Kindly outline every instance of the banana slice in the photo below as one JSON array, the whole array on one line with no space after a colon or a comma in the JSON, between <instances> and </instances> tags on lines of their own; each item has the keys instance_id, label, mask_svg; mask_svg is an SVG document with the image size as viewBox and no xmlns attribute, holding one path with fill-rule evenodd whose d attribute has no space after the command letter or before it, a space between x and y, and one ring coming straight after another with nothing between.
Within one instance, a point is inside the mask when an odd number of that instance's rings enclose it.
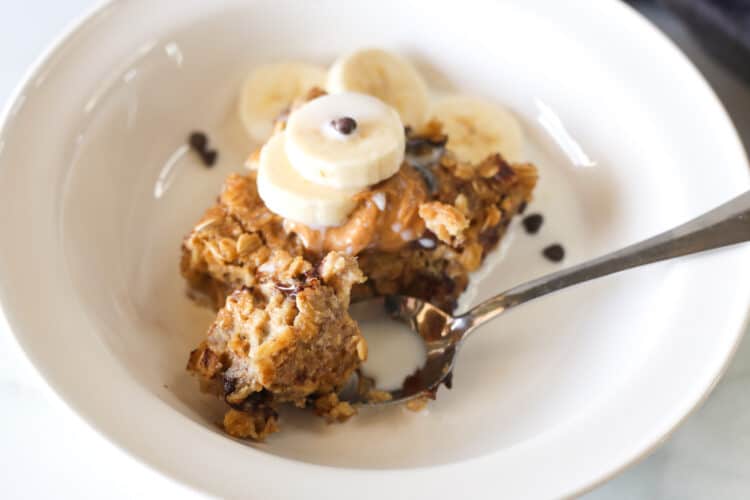
<instances>
[{"instance_id":1,"label":"banana slice","mask_svg":"<svg viewBox=\"0 0 750 500\"><path fill-rule=\"evenodd\" d=\"M353 93L342 93L323 96L306 103L289 116L284 133L286 137L286 152L292 167L303 177L311 182L339 189L362 188L388 178L398 171L404 159L405 149L405 138L404 127L396 111L380 100L368 95Z\"/></svg>"},{"instance_id":2,"label":"banana slice","mask_svg":"<svg viewBox=\"0 0 750 500\"><path fill-rule=\"evenodd\" d=\"M492 102L468 96L450 96L438 100L433 107L433 116L443 124L443 131L448 137L447 147L453 151L459 159L474 163L482 161L489 155L499 152L507 161L516 162L522 160L523 150L523 134L518 120L506 109Z\"/></svg>"},{"instance_id":3,"label":"banana slice","mask_svg":"<svg viewBox=\"0 0 750 500\"><path fill-rule=\"evenodd\" d=\"M311 64L290 62L265 65L254 70L245 81L241 90L238 109L240 118L250 138L256 142L261 143L265 142L272 134L274 121L295 99L301 96L311 88L317 86L323 88L326 80L326 70Z\"/></svg>"},{"instance_id":4,"label":"banana slice","mask_svg":"<svg viewBox=\"0 0 750 500\"><path fill-rule=\"evenodd\" d=\"M354 196L359 190L340 190L315 184L301 177L297 171L290 165L285 149L285 134L277 134L268 141L261 151L257 179L258 193L270 211L282 216L315 228L341 225L356 205Z\"/></svg>"},{"instance_id":5,"label":"banana slice","mask_svg":"<svg viewBox=\"0 0 750 500\"><path fill-rule=\"evenodd\" d=\"M406 60L394 54L378 49L366 49L357 51L339 58L329 70L326 87L329 93L347 92L346 91L365 93L376 97L394 107L399 113L403 123L417 129L426 121L429 111L429 98L427 85L414 67Z\"/></svg>"}]
</instances>

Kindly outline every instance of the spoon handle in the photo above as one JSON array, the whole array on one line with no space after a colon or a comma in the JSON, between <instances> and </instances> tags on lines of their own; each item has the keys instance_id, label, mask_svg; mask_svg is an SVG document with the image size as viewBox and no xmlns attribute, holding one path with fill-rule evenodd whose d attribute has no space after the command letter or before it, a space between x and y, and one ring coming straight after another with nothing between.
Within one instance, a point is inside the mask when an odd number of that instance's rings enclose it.
<instances>
[{"instance_id":1,"label":"spoon handle","mask_svg":"<svg viewBox=\"0 0 750 500\"><path fill-rule=\"evenodd\" d=\"M720 206L684 224L653 237L584 263L538 278L510 289L480 304L455 320L453 328L465 334L508 309L531 300L577 284L632 268L664 260L726 246L742 242L750 241L750 190Z\"/></svg>"}]
</instances>

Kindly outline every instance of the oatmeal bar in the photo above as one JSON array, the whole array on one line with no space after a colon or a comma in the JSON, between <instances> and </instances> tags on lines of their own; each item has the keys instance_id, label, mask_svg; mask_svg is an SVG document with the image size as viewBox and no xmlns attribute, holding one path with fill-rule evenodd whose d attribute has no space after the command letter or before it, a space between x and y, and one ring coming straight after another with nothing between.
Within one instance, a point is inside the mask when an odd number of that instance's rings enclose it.
<instances>
[{"instance_id":1,"label":"oatmeal bar","mask_svg":"<svg viewBox=\"0 0 750 500\"><path fill-rule=\"evenodd\" d=\"M444 148L445 140L436 124L430 130L408 136L414 157L432 157L429 163L412 157L394 176L357 194L357 205L343 225L325 230L307 227L272 213L258 196L255 173L229 175L215 206L210 207L184 241L181 269L188 282L192 296L220 311L204 343L191 353L188 367L232 407L223 420L228 434L259 440L277 429L276 405L285 401L301 406L309 405L329 422L345 420L355 412L347 403L339 401L335 394L366 356L366 346L357 326L347 312L350 299L396 293L421 297L451 312L468 283L469 275L497 245L513 216L524 210L537 180L536 168L529 164L509 164L499 155L492 155L474 166L460 161Z\"/></svg>"},{"instance_id":2,"label":"oatmeal bar","mask_svg":"<svg viewBox=\"0 0 750 500\"><path fill-rule=\"evenodd\" d=\"M201 377L205 385L221 395L232 408L224 420L225 429L232 435L259 439L276 429L275 405L287 402L304 407L309 397L327 396L328 407L318 405L323 413L339 421L353 414L353 409L330 399L349 379L353 372L366 357L367 347L358 327L348 313L351 286L364 280L354 258L331 252L315 266L299 256L293 257L284 250L273 250L265 261L257 267L253 285L240 287L229 295L208 333L207 339L191 353L187 368Z\"/></svg>"},{"instance_id":3,"label":"oatmeal bar","mask_svg":"<svg viewBox=\"0 0 750 500\"><path fill-rule=\"evenodd\" d=\"M523 157L523 129L511 112L493 102L464 95L442 96L431 103L427 83L405 59L380 49L365 49L343 55L327 70L308 64L286 63L257 67L244 82L236 111L250 138L266 144L248 157L246 175L229 174L218 198L183 240L180 269L187 281L190 296L218 313L203 342L190 355L188 369L200 378L202 388L221 397L230 407L223 420L224 429L233 436L258 440L278 430L278 406L285 403L307 408L330 423L346 421L357 411L338 394L356 371L359 393L366 401L383 402L391 398L359 367L367 356L367 344L348 312L349 302L392 293L418 297L452 313L473 272L496 247L514 216L523 212L538 179L535 166L514 161ZM190 134L189 145L209 168L219 156L204 133ZM563 248L552 245L543 252L551 260L563 259ZM407 406L417 411L427 400L421 399Z\"/></svg>"},{"instance_id":4,"label":"oatmeal bar","mask_svg":"<svg viewBox=\"0 0 750 500\"><path fill-rule=\"evenodd\" d=\"M257 269L273 248L283 249L291 255L302 255L315 264L326 252L334 250L358 256L359 265L368 281L354 287L354 298L397 293L421 297L451 312L468 282L468 274L478 268L485 256L497 246L513 216L522 210L530 198L537 179L536 167L529 164L510 165L499 155L492 155L476 166L457 161L450 152L446 152L428 169L405 164L395 176L357 195L360 203L343 226L321 231L281 218L268 210L258 195L253 171L247 175L231 174L227 179L217 205L208 210L183 245L182 270L195 296L205 298L216 307L220 306L228 293L240 286L253 287Z\"/></svg>"}]
</instances>

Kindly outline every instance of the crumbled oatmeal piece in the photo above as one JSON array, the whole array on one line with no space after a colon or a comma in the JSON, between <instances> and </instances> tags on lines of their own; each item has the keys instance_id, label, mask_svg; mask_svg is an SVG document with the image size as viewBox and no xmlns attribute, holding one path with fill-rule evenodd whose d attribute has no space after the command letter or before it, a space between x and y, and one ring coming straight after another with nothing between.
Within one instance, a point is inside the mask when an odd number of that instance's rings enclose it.
<instances>
[{"instance_id":1,"label":"crumbled oatmeal piece","mask_svg":"<svg viewBox=\"0 0 750 500\"><path fill-rule=\"evenodd\" d=\"M216 353L209 348L206 342L202 342L199 347L190 352L188 364L188 368L205 379L212 379L223 367L219 357Z\"/></svg>"},{"instance_id":2,"label":"crumbled oatmeal piece","mask_svg":"<svg viewBox=\"0 0 750 500\"><path fill-rule=\"evenodd\" d=\"M283 251L276 251L257 269L258 277L254 286L240 288L230 294L209 330L207 339L190 356L188 368L202 378L220 380L224 398L230 405L253 414L259 408L272 407L277 403L290 402L302 407L311 395L324 395L339 391L366 356L366 344L356 324L348 313L350 291L353 284L362 282L364 278L353 257L330 252L317 267L298 256L294 257ZM336 414L343 415L346 410L342 405Z\"/></svg>"},{"instance_id":3,"label":"crumbled oatmeal piece","mask_svg":"<svg viewBox=\"0 0 750 500\"><path fill-rule=\"evenodd\" d=\"M392 400L392 395L388 392L380 390L370 390L366 395L366 399L371 402L384 402Z\"/></svg>"},{"instance_id":4,"label":"crumbled oatmeal piece","mask_svg":"<svg viewBox=\"0 0 750 500\"><path fill-rule=\"evenodd\" d=\"M441 241L454 247L462 244L465 238L463 234L464 230L468 228L469 222L464 214L457 207L440 202L428 202L420 205L419 210L420 217L425 221L426 227L434 233Z\"/></svg>"},{"instance_id":5,"label":"crumbled oatmeal piece","mask_svg":"<svg viewBox=\"0 0 750 500\"><path fill-rule=\"evenodd\" d=\"M419 397L406 402L405 407L409 410L413 412L418 412L424 410L431 399L427 397Z\"/></svg>"},{"instance_id":6,"label":"crumbled oatmeal piece","mask_svg":"<svg viewBox=\"0 0 750 500\"><path fill-rule=\"evenodd\" d=\"M336 393L329 393L317 398L314 403L315 413L324 418L328 423L339 422L343 422L347 420L351 417L356 414L356 409L345 401L340 401Z\"/></svg>"},{"instance_id":7,"label":"crumbled oatmeal piece","mask_svg":"<svg viewBox=\"0 0 750 500\"><path fill-rule=\"evenodd\" d=\"M365 278L353 257L334 252L330 252L318 266L318 272L321 278L325 283L330 285L336 292L338 300L343 304L350 304L351 287L355 284L363 283ZM367 358L365 349L365 355L363 359Z\"/></svg>"},{"instance_id":8,"label":"crumbled oatmeal piece","mask_svg":"<svg viewBox=\"0 0 750 500\"><path fill-rule=\"evenodd\" d=\"M275 412L261 411L247 412L230 409L225 415L223 421L223 426L226 432L235 437L260 441L264 440L267 436L279 430L278 425L278 416Z\"/></svg>"},{"instance_id":9,"label":"crumbled oatmeal piece","mask_svg":"<svg viewBox=\"0 0 750 500\"><path fill-rule=\"evenodd\" d=\"M366 375L361 370L357 370L357 391L360 397L370 402L384 402L392 399L391 393L384 391L375 389L375 379Z\"/></svg>"}]
</instances>

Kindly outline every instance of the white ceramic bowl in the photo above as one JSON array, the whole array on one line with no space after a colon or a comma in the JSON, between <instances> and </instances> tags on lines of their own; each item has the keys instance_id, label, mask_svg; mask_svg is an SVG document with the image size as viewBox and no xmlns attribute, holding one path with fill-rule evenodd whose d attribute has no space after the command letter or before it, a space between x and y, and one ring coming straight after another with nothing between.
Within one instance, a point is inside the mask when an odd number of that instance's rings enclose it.
<instances>
[{"instance_id":1,"label":"white ceramic bowl","mask_svg":"<svg viewBox=\"0 0 750 500\"><path fill-rule=\"evenodd\" d=\"M19 345L58 394L99 431L146 463L201 491L229 497L342 498L540 498L570 495L602 481L655 446L699 403L719 377L743 331L750 294L750 247L741 246L630 272L529 304L484 329L460 355L452 391L444 391L425 415L394 408L367 411L346 425L329 426L295 412L284 414L284 432L257 446L229 439L214 425L222 405L201 394L184 369L187 353L202 335L211 316L186 300L177 264L181 237L214 198L227 172L238 169L250 145L243 143L232 111L239 83L247 70L262 62L293 59L328 63L341 52L363 45L390 47L417 61L434 85L496 98L518 112L530 143L527 154L539 164L542 178L533 210L545 213L546 225L535 238L514 230L511 245L494 267L483 270L465 302L474 302L514 283L557 268L538 256L542 246L559 241L568 248L568 265L658 232L712 207L749 187L747 163L733 128L713 94L685 58L643 19L616 0L403 2L254 0L113 1L84 19L35 66L7 110L0 138L0 298ZM220 165L207 171L185 150L185 138L192 129L205 129L220 151Z\"/></svg>"}]
</instances>

